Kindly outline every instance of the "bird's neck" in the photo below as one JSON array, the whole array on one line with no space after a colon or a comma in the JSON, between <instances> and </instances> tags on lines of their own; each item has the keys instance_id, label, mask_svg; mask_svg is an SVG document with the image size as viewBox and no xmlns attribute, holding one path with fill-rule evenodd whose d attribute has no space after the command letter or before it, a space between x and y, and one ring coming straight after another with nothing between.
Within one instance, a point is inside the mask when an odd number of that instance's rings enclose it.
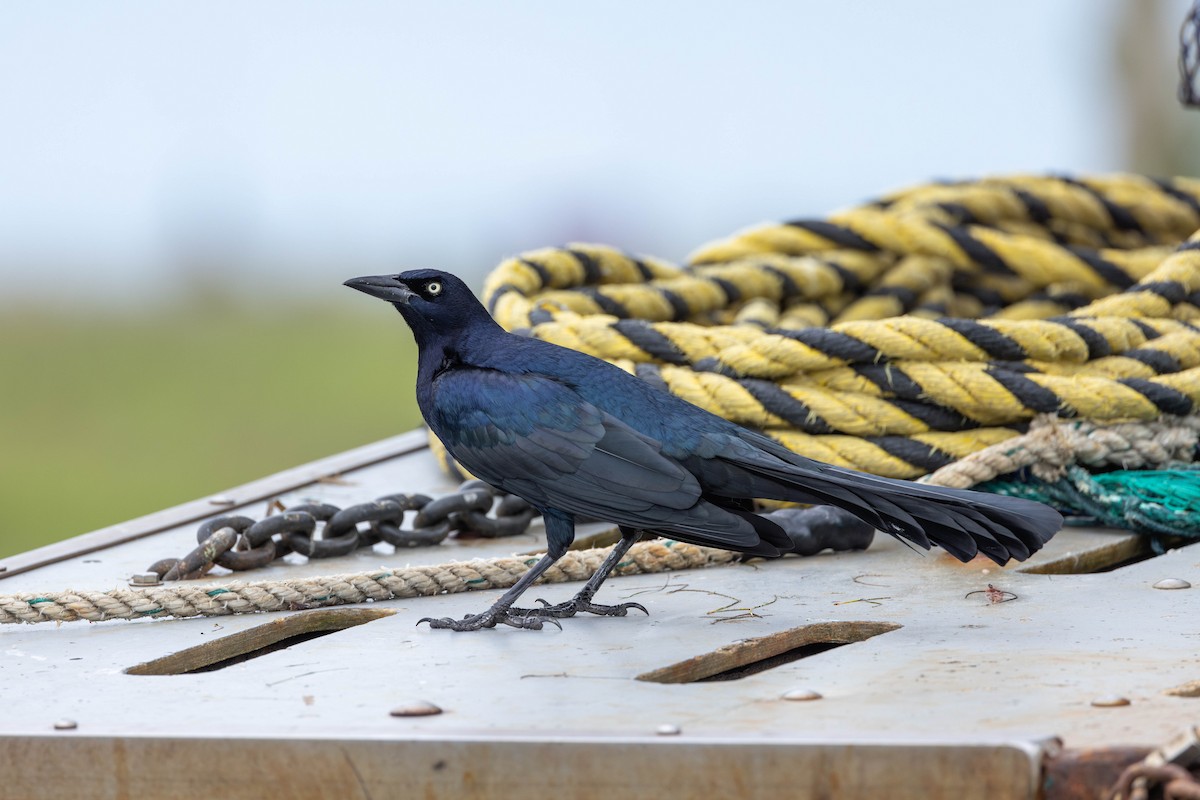
<instances>
[{"instance_id":1,"label":"bird's neck","mask_svg":"<svg viewBox=\"0 0 1200 800\"><path fill-rule=\"evenodd\" d=\"M421 345L419 349L418 368L418 385L427 385L447 369L455 367L463 363L458 348L450 341L439 338L439 340Z\"/></svg>"},{"instance_id":2,"label":"bird's neck","mask_svg":"<svg viewBox=\"0 0 1200 800\"><path fill-rule=\"evenodd\" d=\"M419 357L418 362L418 382L424 384L430 383L446 370L466 366L484 366L494 352L496 342L508 335L488 317L487 324L474 324L454 331L442 332L430 332L418 338Z\"/></svg>"}]
</instances>

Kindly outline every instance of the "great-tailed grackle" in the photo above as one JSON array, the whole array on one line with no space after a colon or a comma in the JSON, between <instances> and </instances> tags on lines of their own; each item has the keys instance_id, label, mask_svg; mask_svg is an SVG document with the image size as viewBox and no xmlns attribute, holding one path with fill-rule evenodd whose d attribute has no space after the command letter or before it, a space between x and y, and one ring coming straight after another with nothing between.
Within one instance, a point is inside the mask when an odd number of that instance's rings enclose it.
<instances>
[{"instance_id":1,"label":"great-tailed grackle","mask_svg":"<svg viewBox=\"0 0 1200 800\"><path fill-rule=\"evenodd\" d=\"M528 500L544 516L548 553L487 611L460 619L427 619L432 627L471 630L503 624L536 629L546 620L585 612L619 617L640 604L598 605L591 601L604 579L643 532L756 555L775 556L790 547L790 539L775 523L751 511L754 497L838 506L881 530L926 548L936 543L964 561L982 553L998 563L1029 557L1061 527L1062 517L1048 506L1025 500L883 478L818 462L798 455L765 436L739 426L658 389L597 358L540 340L507 333L498 325L460 279L438 270L415 270L396 275L353 278L346 285L392 303L411 328L420 350L416 391L419 408L432 431L465 468L492 485ZM581 591L569 602L536 609L513 608L517 598L566 552L573 539L576 514L617 523L622 538Z\"/></svg>"}]
</instances>

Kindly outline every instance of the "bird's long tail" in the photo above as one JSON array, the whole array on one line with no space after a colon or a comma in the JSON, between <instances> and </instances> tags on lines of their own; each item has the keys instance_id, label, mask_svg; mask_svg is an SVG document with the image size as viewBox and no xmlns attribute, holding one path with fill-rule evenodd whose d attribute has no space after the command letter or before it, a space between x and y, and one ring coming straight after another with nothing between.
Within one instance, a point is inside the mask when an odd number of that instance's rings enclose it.
<instances>
[{"instance_id":1,"label":"bird's long tail","mask_svg":"<svg viewBox=\"0 0 1200 800\"><path fill-rule=\"evenodd\" d=\"M1062 527L1062 516L1050 506L1024 499L885 478L812 461L786 451L776 456L787 463L777 467L757 459L737 465L755 475L755 489L760 497L837 506L882 530L926 549L936 543L964 562L981 553L1001 565L1011 559L1024 560L1034 553Z\"/></svg>"}]
</instances>

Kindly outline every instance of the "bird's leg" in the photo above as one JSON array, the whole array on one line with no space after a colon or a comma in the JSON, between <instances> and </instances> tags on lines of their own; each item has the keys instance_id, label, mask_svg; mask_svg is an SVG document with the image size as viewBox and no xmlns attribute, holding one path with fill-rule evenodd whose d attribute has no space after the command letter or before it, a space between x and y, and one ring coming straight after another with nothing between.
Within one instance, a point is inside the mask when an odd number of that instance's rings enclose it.
<instances>
[{"instance_id":1,"label":"bird's leg","mask_svg":"<svg viewBox=\"0 0 1200 800\"><path fill-rule=\"evenodd\" d=\"M648 615L648 611L640 604L631 602L614 605L602 605L591 603L592 599L602 584L634 543L639 540L641 533L631 528L621 527L621 540L615 544L598 569L572 599L554 606L543 600L537 600L543 604L542 608L518 610L527 618L543 617L552 619L571 617L578 613L583 612L606 616L625 616L630 608L635 608Z\"/></svg>"},{"instance_id":2,"label":"bird's leg","mask_svg":"<svg viewBox=\"0 0 1200 800\"><path fill-rule=\"evenodd\" d=\"M547 553L498 600L488 609L480 614L468 615L462 619L424 617L416 623L428 622L431 628L459 631L469 631L495 627L498 623L520 628L540 630L546 621L561 627L555 618L547 620L543 615L532 615L524 609L513 609L513 603L556 562L565 554L574 536L574 521L572 517L556 512L542 512L547 534Z\"/></svg>"},{"instance_id":3,"label":"bird's leg","mask_svg":"<svg viewBox=\"0 0 1200 800\"><path fill-rule=\"evenodd\" d=\"M557 561L562 554L547 553L498 600L489 609L479 614L469 615L461 619L424 617L416 623L428 622L431 628L459 631L468 631L494 627L499 623L521 628L538 629L543 628L543 620L537 617L531 616L524 609L513 609L512 606L519 596Z\"/></svg>"}]
</instances>

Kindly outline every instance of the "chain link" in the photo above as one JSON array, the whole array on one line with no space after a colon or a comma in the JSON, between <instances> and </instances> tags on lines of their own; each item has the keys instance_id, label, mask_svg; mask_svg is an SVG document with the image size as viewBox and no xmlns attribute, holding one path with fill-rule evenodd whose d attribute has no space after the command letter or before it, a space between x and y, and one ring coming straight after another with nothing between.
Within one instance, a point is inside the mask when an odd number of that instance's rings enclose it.
<instances>
[{"instance_id":1,"label":"chain link","mask_svg":"<svg viewBox=\"0 0 1200 800\"><path fill-rule=\"evenodd\" d=\"M1200 766L1200 728L1189 727L1160 748L1152 752L1142 761L1129 766L1121 774L1106 800L1147 800L1152 796L1161 797L1165 800L1200 800L1200 781L1192 771Z\"/></svg>"},{"instance_id":2,"label":"chain link","mask_svg":"<svg viewBox=\"0 0 1200 800\"><path fill-rule=\"evenodd\" d=\"M205 521L197 530L198 547L180 559L169 558L157 561L148 568L162 582L201 577L216 565L236 572L260 568L293 552L314 559L338 557L383 541L399 549L437 545L453 532L464 532L487 538L514 536L526 531L537 512L519 497L499 493L481 481L468 481L452 493L436 499L422 494L394 494L345 508L319 503L297 505L257 521L245 516L229 515ZM416 512L411 528L402 528L407 512Z\"/></svg>"},{"instance_id":3,"label":"chain link","mask_svg":"<svg viewBox=\"0 0 1200 800\"><path fill-rule=\"evenodd\" d=\"M206 521L197 528L198 546L184 557L161 559L150 566L138 585L202 577L215 565L237 572L264 567L293 552L314 560L341 556L382 541L399 549L437 545L455 531L486 538L510 537L526 531L537 513L527 502L514 495L500 493L482 481L474 480L463 483L455 492L436 499L420 494L393 494L342 509L330 504L312 503L283 508L276 500L269 507L282 509L281 513L256 521L246 516L226 515ZM808 508L786 508L762 514L780 526L792 540L791 553L808 556L826 549L841 551L866 549L874 537L874 528L842 510L825 505ZM407 512L416 512L410 529L402 527Z\"/></svg>"},{"instance_id":4,"label":"chain link","mask_svg":"<svg viewBox=\"0 0 1200 800\"><path fill-rule=\"evenodd\" d=\"M1151 791L1154 786L1160 786L1163 800L1200 800L1200 784L1193 773L1181 766L1169 763L1153 766L1143 763L1137 763L1126 769L1119 779L1116 787L1110 796L1112 800L1147 800L1151 795Z\"/></svg>"}]
</instances>

